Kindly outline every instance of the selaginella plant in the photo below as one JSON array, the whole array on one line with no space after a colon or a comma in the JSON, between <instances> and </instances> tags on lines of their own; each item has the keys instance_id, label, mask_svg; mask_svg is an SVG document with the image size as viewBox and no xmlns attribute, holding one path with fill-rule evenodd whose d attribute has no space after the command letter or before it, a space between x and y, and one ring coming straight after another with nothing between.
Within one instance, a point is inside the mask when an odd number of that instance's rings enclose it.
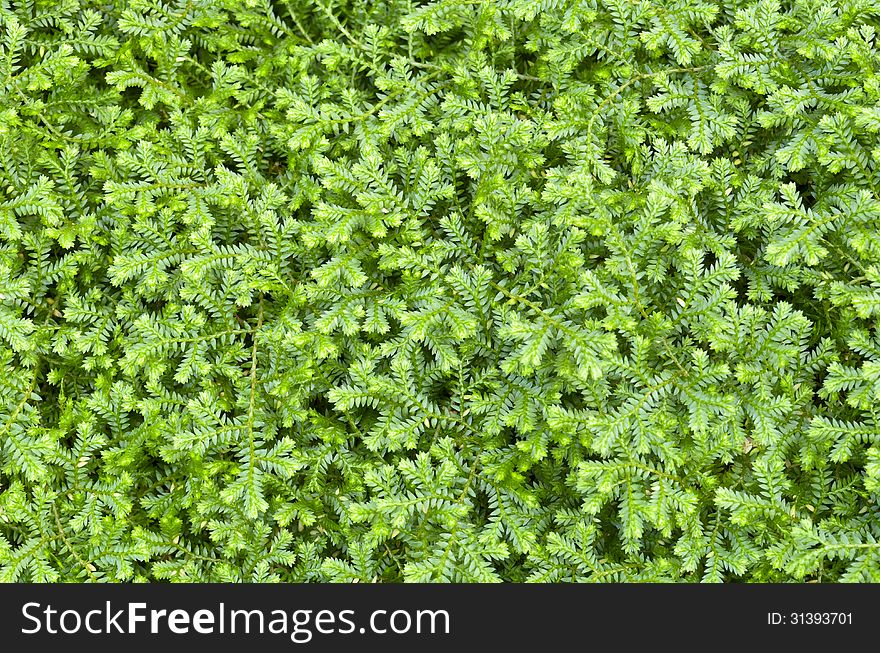
<instances>
[{"instance_id":1,"label":"selaginella plant","mask_svg":"<svg viewBox=\"0 0 880 653\"><path fill-rule=\"evenodd\" d=\"M880 4L869 0L1 0L0 19L0 579L7 581L823 581L880 581L880 199Z\"/></svg>"}]
</instances>

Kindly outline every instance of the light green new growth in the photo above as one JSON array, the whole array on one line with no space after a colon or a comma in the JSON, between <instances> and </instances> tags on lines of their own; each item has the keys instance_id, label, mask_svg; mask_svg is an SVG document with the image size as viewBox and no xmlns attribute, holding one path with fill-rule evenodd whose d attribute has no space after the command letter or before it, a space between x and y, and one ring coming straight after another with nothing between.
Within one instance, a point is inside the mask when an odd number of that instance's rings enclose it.
<instances>
[{"instance_id":1,"label":"light green new growth","mask_svg":"<svg viewBox=\"0 0 880 653\"><path fill-rule=\"evenodd\" d=\"M871 0L0 0L0 581L540 581L880 581L880 60L880 4Z\"/></svg>"}]
</instances>

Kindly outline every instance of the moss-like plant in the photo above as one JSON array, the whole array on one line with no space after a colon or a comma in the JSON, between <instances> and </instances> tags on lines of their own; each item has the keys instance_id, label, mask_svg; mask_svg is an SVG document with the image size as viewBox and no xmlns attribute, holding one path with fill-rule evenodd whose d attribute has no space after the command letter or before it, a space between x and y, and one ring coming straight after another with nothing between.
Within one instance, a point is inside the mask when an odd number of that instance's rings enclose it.
<instances>
[{"instance_id":1,"label":"moss-like plant","mask_svg":"<svg viewBox=\"0 0 880 653\"><path fill-rule=\"evenodd\" d=\"M7 581L880 581L880 59L877 0L0 0L0 578Z\"/></svg>"}]
</instances>

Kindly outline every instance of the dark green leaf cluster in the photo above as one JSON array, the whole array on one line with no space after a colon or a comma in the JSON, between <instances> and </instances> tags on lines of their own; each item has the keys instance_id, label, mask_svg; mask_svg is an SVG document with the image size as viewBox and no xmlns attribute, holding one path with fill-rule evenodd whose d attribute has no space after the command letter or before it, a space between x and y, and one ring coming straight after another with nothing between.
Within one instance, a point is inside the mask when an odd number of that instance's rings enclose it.
<instances>
[{"instance_id":1,"label":"dark green leaf cluster","mask_svg":"<svg viewBox=\"0 0 880 653\"><path fill-rule=\"evenodd\" d=\"M0 0L0 581L613 581L880 581L880 4L868 0Z\"/></svg>"}]
</instances>

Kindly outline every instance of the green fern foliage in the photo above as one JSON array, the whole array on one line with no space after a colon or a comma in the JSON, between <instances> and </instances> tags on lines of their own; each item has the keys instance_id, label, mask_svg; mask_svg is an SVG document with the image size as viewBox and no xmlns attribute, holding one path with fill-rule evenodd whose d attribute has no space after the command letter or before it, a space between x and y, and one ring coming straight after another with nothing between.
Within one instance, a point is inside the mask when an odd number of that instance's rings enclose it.
<instances>
[{"instance_id":1,"label":"green fern foliage","mask_svg":"<svg viewBox=\"0 0 880 653\"><path fill-rule=\"evenodd\" d=\"M0 0L0 580L11 582L87 581L580 582L880 581L880 4L871 0Z\"/></svg>"}]
</instances>

